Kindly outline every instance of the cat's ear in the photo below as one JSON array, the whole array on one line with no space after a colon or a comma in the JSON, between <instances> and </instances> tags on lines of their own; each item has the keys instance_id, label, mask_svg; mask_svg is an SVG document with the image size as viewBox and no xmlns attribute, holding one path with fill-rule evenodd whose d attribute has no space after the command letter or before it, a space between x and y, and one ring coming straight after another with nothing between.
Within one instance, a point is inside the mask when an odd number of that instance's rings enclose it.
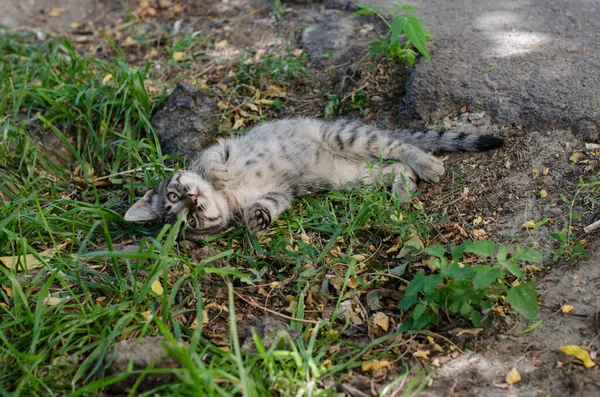
<instances>
[{"instance_id":1,"label":"cat's ear","mask_svg":"<svg viewBox=\"0 0 600 397\"><path fill-rule=\"evenodd\" d=\"M150 190L138 201L129 208L124 217L125 221L144 221L156 219L158 215L152 204L152 199L156 193L154 190Z\"/></svg>"}]
</instances>

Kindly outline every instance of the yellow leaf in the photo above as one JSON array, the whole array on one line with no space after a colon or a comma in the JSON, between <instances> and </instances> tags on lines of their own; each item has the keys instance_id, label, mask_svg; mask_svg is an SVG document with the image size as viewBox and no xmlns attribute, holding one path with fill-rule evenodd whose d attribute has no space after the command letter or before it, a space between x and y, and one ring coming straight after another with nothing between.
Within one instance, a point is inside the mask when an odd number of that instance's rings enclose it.
<instances>
[{"instance_id":1,"label":"yellow leaf","mask_svg":"<svg viewBox=\"0 0 600 397\"><path fill-rule=\"evenodd\" d=\"M149 2L147 1L140 1L139 4L140 8L144 9L148 7L149 7Z\"/></svg>"},{"instance_id":2,"label":"yellow leaf","mask_svg":"<svg viewBox=\"0 0 600 397\"><path fill-rule=\"evenodd\" d=\"M519 373L516 368L514 368L510 370L506 377L506 382L511 385L512 385L521 381L521 378Z\"/></svg>"},{"instance_id":3,"label":"yellow leaf","mask_svg":"<svg viewBox=\"0 0 600 397\"><path fill-rule=\"evenodd\" d=\"M0 257L0 261L3 265L9 269L12 269L16 264L20 262L29 270L38 268L42 266L42 262L36 258L33 254L27 254L23 256L6 256ZM61 250L67 246L70 242L70 239L54 248L43 251L39 255L43 260L48 260L55 256L57 252Z\"/></svg>"},{"instance_id":4,"label":"yellow leaf","mask_svg":"<svg viewBox=\"0 0 600 397\"><path fill-rule=\"evenodd\" d=\"M356 289L359 285L359 283L355 277L350 277L348 281L348 286L353 289Z\"/></svg>"},{"instance_id":5,"label":"yellow leaf","mask_svg":"<svg viewBox=\"0 0 600 397\"><path fill-rule=\"evenodd\" d=\"M538 178L540 173L539 170L535 169L533 171L533 179L537 179Z\"/></svg>"},{"instance_id":6,"label":"yellow leaf","mask_svg":"<svg viewBox=\"0 0 600 397\"><path fill-rule=\"evenodd\" d=\"M328 360L326 360L321 364L325 367L329 367L332 366L332 362L329 358Z\"/></svg>"},{"instance_id":7,"label":"yellow leaf","mask_svg":"<svg viewBox=\"0 0 600 397\"><path fill-rule=\"evenodd\" d=\"M161 280L155 280L151 285L151 290L156 294L160 296L161 295L164 293L164 290L160 281Z\"/></svg>"},{"instance_id":8,"label":"yellow leaf","mask_svg":"<svg viewBox=\"0 0 600 397\"><path fill-rule=\"evenodd\" d=\"M392 366L390 362L385 360L375 360L371 361L361 363L361 368L363 372L373 372L373 373L377 372L381 369L385 368L392 369Z\"/></svg>"},{"instance_id":9,"label":"yellow leaf","mask_svg":"<svg viewBox=\"0 0 600 397\"><path fill-rule=\"evenodd\" d=\"M574 163L577 163L582 155L582 153L580 152L576 152L575 151L569 159L569 160Z\"/></svg>"},{"instance_id":10,"label":"yellow leaf","mask_svg":"<svg viewBox=\"0 0 600 397\"><path fill-rule=\"evenodd\" d=\"M543 199L544 198L546 198L548 194L546 190L545 189L541 189L543 190L540 190L538 194L539 194L539 197Z\"/></svg>"},{"instance_id":11,"label":"yellow leaf","mask_svg":"<svg viewBox=\"0 0 600 397\"><path fill-rule=\"evenodd\" d=\"M140 314L144 317L145 321L148 321L152 319L153 315L151 311L145 311Z\"/></svg>"},{"instance_id":12,"label":"yellow leaf","mask_svg":"<svg viewBox=\"0 0 600 397\"><path fill-rule=\"evenodd\" d=\"M52 296L44 298L43 303L49 306L55 306L61 303L62 299L57 297L50 297Z\"/></svg>"},{"instance_id":13,"label":"yellow leaf","mask_svg":"<svg viewBox=\"0 0 600 397\"><path fill-rule=\"evenodd\" d=\"M549 171L549 168L545 168L543 171L543 175L548 175Z\"/></svg>"},{"instance_id":14,"label":"yellow leaf","mask_svg":"<svg viewBox=\"0 0 600 397\"><path fill-rule=\"evenodd\" d=\"M247 104L246 102L246 107L248 107L251 111L258 112L259 109L258 108L254 103L250 102L248 102Z\"/></svg>"},{"instance_id":15,"label":"yellow leaf","mask_svg":"<svg viewBox=\"0 0 600 397\"><path fill-rule=\"evenodd\" d=\"M222 48L226 46L227 46L228 42L226 39L220 41L215 44L215 48Z\"/></svg>"},{"instance_id":16,"label":"yellow leaf","mask_svg":"<svg viewBox=\"0 0 600 397\"><path fill-rule=\"evenodd\" d=\"M183 10L184 9L180 6L176 4L176 5L173 6L173 11L176 13L182 12Z\"/></svg>"},{"instance_id":17,"label":"yellow leaf","mask_svg":"<svg viewBox=\"0 0 600 397\"><path fill-rule=\"evenodd\" d=\"M368 258L364 255L360 254L354 254L356 255L352 255L351 257L359 262L363 262Z\"/></svg>"},{"instance_id":18,"label":"yellow leaf","mask_svg":"<svg viewBox=\"0 0 600 397\"><path fill-rule=\"evenodd\" d=\"M115 77L111 74L108 74L104 76L102 80L102 84L105 85L113 79Z\"/></svg>"},{"instance_id":19,"label":"yellow leaf","mask_svg":"<svg viewBox=\"0 0 600 397\"><path fill-rule=\"evenodd\" d=\"M172 57L173 60L176 61L180 61L184 56L184 52L180 51L175 51L177 52L173 52Z\"/></svg>"},{"instance_id":20,"label":"yellow leaf","mask_svg":"<svg viewBox=\"0 0 600 397\"><path fill-rule=\"evenodd\" d=\"M136 40L131 37L128 36L123 43L123 46L131 46L136 44L137 43Z\"/></svg>"},{"instance_id":21,"label":"yellow leaf","mask_svg":"<svg viewBox=\"0 0 600 397\"><path fill-rule=\"evenodd\" d=\"M50 11L49 11L48 15L51 17L56 17L60 16L63 12L64 11L60 8L55 8Z\"/></svg>"},{"instance_id":22,"label":"yellow leaf","mask_svg":"<svg viewBox=\"0 0 600 397\"><path fill-rule=\"evenodd\" d=\"M241 118L238 118L235 122L232 128L232 129L237 130L238 130L244 127L245 125L245 120Z\"/></svg>"},{"instance_id":23,"label":"yellow leaf","mask_svg":"<svg viewBox=\"0 0 600 397\"><path fill-rule=\"evenodd\" d=\"M379 326L382 330L387 332L389 327L389 318L386 314L381 312L377 312L374 319L374 323Z\"/></svg>"},{"instance_id":24,"label":"yellow leaf","mask_svg":"<svg viewBox=\"0 0 600 397\"><path fill-rule=\"evenodd\" d=\"M12 298L13 296L12 288L7 286L2 286L2 288L7 296L8 298Z\"/></svg>"},{"instance_id":25,"label":"yellow leaf","mask_svg":"<svg viewBox=\"0 0 600 397\"><path fill-rule=\"evenodd\" d=\"M522 228L528 229L532 229L535 228L535 222L532 220L528 220L530 221L526 221L522 226Z\"/></svg>"},{"instance_id":26,"label":"yellow leaf","mask_svg":"<svg viewBox=\"0 0 600 397\"><path fill-rule=\"evenodd\" d=\"M569 355L573 356L582 361L583 365L587 368L590 368L596 365L592 360L588 352L580 347L576 345L567 345L569 346L564 346L560 348L561 351Z\"/></svg>"},{"instance_id":27,"label":"yellow leaf","mask_svg":"<svg viewBox=\"0 0 600 397\"><path fill-rule=\"evenodd\" d=\"M413 355L413 356L418 358L429 359L429 355L430 353L429 351L421 350L417 350L411 354Z\"/></svg>"},{"instance_id":28,"label":"yellow leaf","mask_svg":"<svg viewBox=\"0 0 600 397\"><path fill-rule=\"evenodd\" d=\"M563 314L567 314L571 312L574 308L574 306L568 305L563 305L561 308L561 310Z\"/></svg>"},{"instance_id":29,"label":"yellow leaf","mask_svg":"<svg viewBox=\"0 0 600 397\"><path fill-rule=\"evenodd\" d=\"M299 57L303 54L303 50L301 49L295 49L292 53L295 57Z\"/></svg>"}]
</instances>

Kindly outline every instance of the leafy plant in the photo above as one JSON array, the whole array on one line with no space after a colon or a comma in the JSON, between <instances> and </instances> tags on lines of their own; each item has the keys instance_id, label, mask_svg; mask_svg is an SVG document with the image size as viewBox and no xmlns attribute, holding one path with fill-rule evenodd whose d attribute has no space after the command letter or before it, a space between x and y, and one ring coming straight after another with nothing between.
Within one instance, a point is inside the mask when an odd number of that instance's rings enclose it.
<instances>
[{"instance_id":1,"label":"leafy plant","mask_svg":"<svg viewBox=\"0 0 600 397\"><path fill-rule=\"evenodd\" d=\"M400 63L406 61L409 65L413 65L418 54L411 48L413 47L430 62L430 56L428 51L427 42L433 35L423 26L421 17L413 13L415 7L398 2L390 5L399 13L397 14L392 11L383 16L380 9L364 4L356 4L359 9L354 15L356 16L365 15L375 15L382 19L388 28L387 34L376 41L370 44L370 49L369 56L382 54L395 63ZM392 18L390 23L386 16Z\"/></svg>"},{"instance_id":2,"label":"leafy plant","mask_svg":"<svg viewBox=\"0 0 600 397\"><path fill-rule=\"evenodd\" d=\"M581 215L574 213L574 206L577 200L583 196L585 204L593 206L600 204L600 182L595 180L587 183L580 179L579 182L579 187L571 201L563 196L563 202L569 205L569 219L565 221L563 228L560 232L551 232L550 236L558 242L559 246L556 250L553 256L553 260L557 260L563 258L568 261L572 261L579 256L589 255L589 251L584 246L574 233L573 222L581 219Z\"/></svg>"},{"instance_id":3,"label":"leafy plant","mask_svg":"<svg viewBox=\"0 0 600 397\"><path fill-rule=\"evenodd\" d=\"M398 303L398 308L411 312L411 318L404 322L402 330L421 329L437 323L444 313L469 319L475 327L482 327L482 314L489 310L505 295L505 300L514 309L528 319L534 318L538 313L537 294L532 282L522 282L513 287L508 281L507 277L515 277L521 281L522 277L519 262L539 262L543 256L535 250L517 248L510 258L507 248L491 241L483 240L474 242L468 241L451 249L451 262L446 257L448 251L439 245L428 247L425 252L433 257L427 262L439 270L437 274L427 275L422 271L417 272L405 290L405 297ZM471 254L479 258L479 262L491 262L491 264L468 265L460 263L466 254Z\"/></svg>"}]
</instances>

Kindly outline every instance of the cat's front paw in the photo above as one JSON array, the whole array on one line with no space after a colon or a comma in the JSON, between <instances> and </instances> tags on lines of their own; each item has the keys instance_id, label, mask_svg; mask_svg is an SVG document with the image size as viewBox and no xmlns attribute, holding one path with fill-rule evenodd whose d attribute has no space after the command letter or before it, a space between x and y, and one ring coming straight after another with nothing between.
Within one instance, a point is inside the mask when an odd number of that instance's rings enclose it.
<instances>
[{"instance_id":1,"label":"cat's front paw","mask_svg":"<svg viewBox=\"0 0 600 397\"><path fill-rule=\"evenodd\" d=\"M433 156L426 153L424 153L415 160L414 164L410 164L410 165L420 178L428 182L438 183L445 170L443 161Z\"/></svg>"},{"instance_id":2,"label":"cat's front paw","mask_svg":"<svg viewBox=\"0 0 600 397\"><path fill-rule=\"evenodd\" d=\"M271 215L269 210L261 204L255 203L247 210L245 218L245 222L249 230L253 233L258 235L263 233L267 230L271 223Z\"/></svg>"}]
</instances>

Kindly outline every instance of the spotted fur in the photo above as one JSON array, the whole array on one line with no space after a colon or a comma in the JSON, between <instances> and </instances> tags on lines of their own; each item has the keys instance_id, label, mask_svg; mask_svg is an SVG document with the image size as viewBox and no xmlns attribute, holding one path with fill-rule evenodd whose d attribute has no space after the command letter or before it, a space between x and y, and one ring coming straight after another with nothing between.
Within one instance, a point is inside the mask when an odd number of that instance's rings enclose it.
<instances>
[{"instance_id":1,"label":"spotted fur","mask_svg":"<svg viewBox=\"0 0 600 397\"><path fill-rule=\"evenodd\" d=\"M479 151L502 147L503 139L494 136L462 134L450 131L443 133L434 131L384 130L356 121L348 120L326 121L308 118L295 118L261 124L242 136L223 140L199 153L189 170L180 172L161 182L128 210L124 218L129 221L141 221L155 219L160 223L173 223L181 214L186 220L186 238L194 240L226 230L240 217L252 233L263 233L277 217L289 207L293 198L308 194L316 186L328 188L341 188L360 182L392 185L392 191L398 195L401 201L406 200L416 188L417 177L429 182L437 182L444 172L443 162L424 151Z\"/></svg>"}]
</instances>

